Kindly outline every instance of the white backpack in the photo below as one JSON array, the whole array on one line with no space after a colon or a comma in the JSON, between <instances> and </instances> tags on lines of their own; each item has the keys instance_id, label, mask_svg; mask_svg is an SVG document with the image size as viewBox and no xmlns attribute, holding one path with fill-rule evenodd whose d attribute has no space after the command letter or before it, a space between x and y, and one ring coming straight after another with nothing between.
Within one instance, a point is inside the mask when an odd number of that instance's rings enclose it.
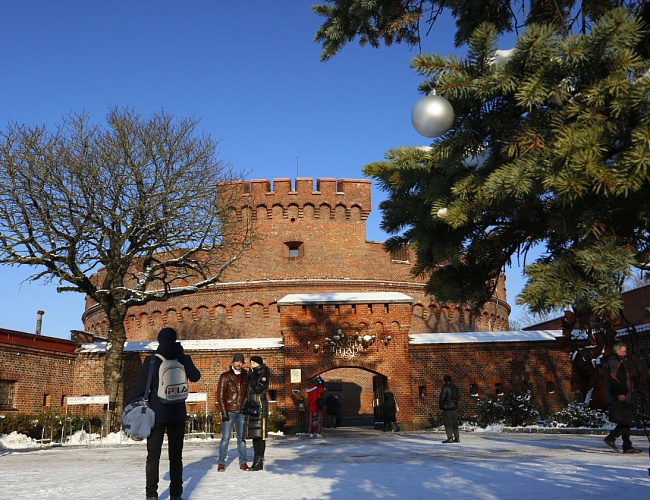
<instances>
[{"instance_id":1,"label":"white backpack","mask_svg":"<svg viewBox=\"0 0 650 500\"><path fill-rule=\"evenodd\" d=\"M160 354L155 355L162 360L159 370L159 381L157 395L161 402L167 404L173 404L183 402L187 399L189 391L188 381L184 366L177 360L168 360Z\"/></svg>"}]
</instances>

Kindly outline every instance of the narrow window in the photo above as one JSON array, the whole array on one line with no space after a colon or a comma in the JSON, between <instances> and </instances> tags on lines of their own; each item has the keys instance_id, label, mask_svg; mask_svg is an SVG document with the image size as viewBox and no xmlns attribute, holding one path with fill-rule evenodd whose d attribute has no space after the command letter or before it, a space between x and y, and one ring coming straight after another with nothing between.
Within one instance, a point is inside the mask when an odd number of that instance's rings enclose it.
<instances>
[{"instance_id":1,"label":"narrow window","mask_svg":"<svg viewBox=\"0 0 650 500\"><path fill-rule=\"evenodd\" d=\"M478 388L477 384L470 384L469 387L470 396L477 397L478 397Z\"/></svg>"},{"instance_id":2,"label":"narrow window","mask_svg":"<svg viewBox=\"0 0 650 500\"><path fill-rule=\"evenodd\" d=\"M268 390L268 397L269 401L273 402L277 401L277 390Z\"/></svg>"},{"instance_id":3,"label":"narrow window","mask_svg":"<svg viewBox=\"0 0 650 500\"><path fill-rule=\"evenodd\" d=\"M424 385L422 385L418 387L418 392L420 400L421 399L425 399L426 397L426 386Z\"/></svg>"},{"instance_id":4,"label":"narrow window","mask_svg":"<svg viewBox=\"0 0 650 500\"><path fill-rule=\"evenodd\" d=\"M409 262L408 251L408 246L404 245L399 248L399 249L391 251L391 261L396 262L402 262L407 263Z\"/></svg>"},{"instance_id":5,"label":"narrow window","mask_svg":"<svg viewBox=\"0 0 650 500\"><path fill-rule=\"evenodd\" d=\"M547 393L554 393L555 391L555 386L553 382L552 381L548 381L546 384L546 389Z\"/></svg>"},{"instance_id":6,"label":"narrow window","mask_svg":"<svg viewBox=\"0 0 650 500\"><path fill-rule=\"evenodd\" d=\"M15 381L4 380L0 380L0 408L14 408L14 403Z\"/></svg>"},{"instance_id":7,"label":"narrow window","mask_svg":"<svg viewBox=\"0 0 650 500\"><path fill-rule=\"evenodd\" d=\"M285 242L286 250L287 248L285 255L291 260L300 259L303 253L302 242L298 241L289 241Z\"/></svg>"},{"instance_id":8,"label":"narrow window","mask_svg":"<svg viewBox=\"0 0 650 500\"><path fill-rule=\"evenodd\" d=\"M501 383L496 383L495 386L495 392L497 396L503 396L503 384Z\"/></svg>"}]
</instances>

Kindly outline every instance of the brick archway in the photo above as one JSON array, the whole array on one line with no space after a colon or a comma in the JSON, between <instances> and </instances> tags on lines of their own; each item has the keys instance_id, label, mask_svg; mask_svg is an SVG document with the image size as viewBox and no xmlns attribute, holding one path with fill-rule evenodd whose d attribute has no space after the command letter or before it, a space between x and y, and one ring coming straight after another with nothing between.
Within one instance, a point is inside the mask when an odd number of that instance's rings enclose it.
<instances>
[{"instance_id":1,"label":"brick archway","mask_svg":"<svg viewBox=\"0 0 650 500\"><path fill-rule=\"evenodd\" d=\"M297 409L300 393L304 399L307 380L315 375L330 372L341 375L341 383L345 383L349 391L359 393L353 396L347 395L351 407L356 409L356 416L373 417L373 402L372 377L379 376L385 379L399 402L400 418L403 422L413 422L413 396L409 355L409 336L412 298L399 294L367 293L362 294L336 294L306 295L278 301L282 333L284 338L286 407L288 424L297 423L302 417ZM374 325L378 323L390 326L389 330L377 333L362 329L358 325ZM355 378L362 382L355 387Z\"/></svg>"}]
</instances>

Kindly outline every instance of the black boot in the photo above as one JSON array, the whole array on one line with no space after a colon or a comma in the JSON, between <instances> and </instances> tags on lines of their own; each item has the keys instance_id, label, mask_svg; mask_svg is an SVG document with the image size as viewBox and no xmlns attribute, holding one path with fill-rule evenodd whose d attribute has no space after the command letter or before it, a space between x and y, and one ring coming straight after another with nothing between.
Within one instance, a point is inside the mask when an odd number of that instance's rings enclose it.
<instances>
[{"instance_id":1,"label":"black boot","mask_svg":"<svg viewBox=\"0 0 650 500\"><path fill-rule=\"evenodd\" d=\"M259 456L255 456L254 459L253 463L249 470L252 471L258 471L263 470L263 457Z\"/></svg>"}]
</instances>

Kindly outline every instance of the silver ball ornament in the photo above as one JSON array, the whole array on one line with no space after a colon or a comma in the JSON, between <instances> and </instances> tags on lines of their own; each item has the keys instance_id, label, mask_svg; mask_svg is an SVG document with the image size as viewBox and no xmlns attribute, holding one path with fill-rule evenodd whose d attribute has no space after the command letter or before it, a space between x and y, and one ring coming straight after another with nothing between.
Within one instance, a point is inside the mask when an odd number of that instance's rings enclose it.
<instances>
[{"instance_id":1,"label":"silver ball ornament","mask_svg":"<svg viewBox=\"0 0 650 500\"><path fill-rule=\"evenodd\" d=\"M447 99L439 95L432 94L423 97L417 101L412 111L412 123L417 132L426 137L432 138L440 136L447 132L452 125L454 120L454 111L452 106Z\"/></svg>"}]
</instances>

